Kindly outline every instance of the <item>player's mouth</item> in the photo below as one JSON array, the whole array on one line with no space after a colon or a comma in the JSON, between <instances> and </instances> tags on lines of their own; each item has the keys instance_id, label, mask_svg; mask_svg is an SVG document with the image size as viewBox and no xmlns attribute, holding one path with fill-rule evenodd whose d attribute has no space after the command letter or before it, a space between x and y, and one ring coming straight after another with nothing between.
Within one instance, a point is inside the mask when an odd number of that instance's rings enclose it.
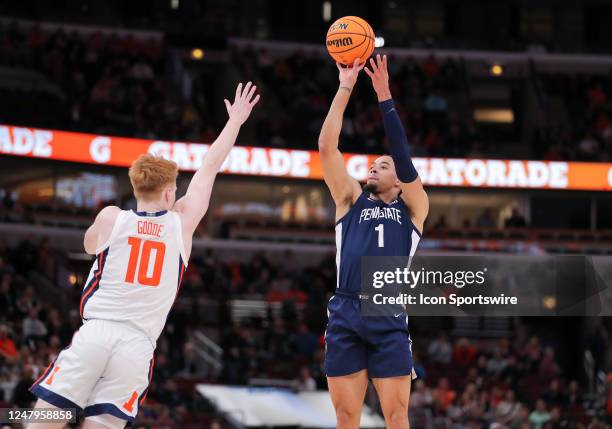
<instances>
[{"instance_id":1,"label":"player's mouth","mask_svg":"<svg viewBox=\"0 0 612 429\"><path fill-rule=\"evenodd\" d=\"M371 175L369 175L367 179L368 183L370 181L377 181L379 180L377 176Z\"/></svg>"}]
</instances>

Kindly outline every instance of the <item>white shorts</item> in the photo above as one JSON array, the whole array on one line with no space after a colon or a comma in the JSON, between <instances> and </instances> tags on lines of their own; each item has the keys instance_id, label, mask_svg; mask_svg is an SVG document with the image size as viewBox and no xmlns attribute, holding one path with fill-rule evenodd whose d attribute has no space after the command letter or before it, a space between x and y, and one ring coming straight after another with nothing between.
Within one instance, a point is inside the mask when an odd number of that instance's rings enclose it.
<instances>
[{"instance_id":1,"label":"white shorts","mask_svg":"<svg viewBox=\"0 0 612 429\"><path fill-rule=\"evenodd\" d=\"M154 346L145 334L125 323L102 320L89 320L74 334L71 345L62 351L33 385L31 391L41 399L60 408L73 408L84 411L85 416L109 414L127 421L133 422L146 395L152 374L154 362L153 358Z\"/></svg>"}]
</instances>

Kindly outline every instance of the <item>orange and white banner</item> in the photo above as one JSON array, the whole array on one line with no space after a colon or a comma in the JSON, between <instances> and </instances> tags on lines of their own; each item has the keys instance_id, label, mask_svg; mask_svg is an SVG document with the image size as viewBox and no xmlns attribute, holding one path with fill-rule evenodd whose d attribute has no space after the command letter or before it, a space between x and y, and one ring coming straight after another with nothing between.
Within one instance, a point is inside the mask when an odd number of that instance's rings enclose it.
<instances>
[{"instance_id":1,"label":"orange and white banner","mask_svg":"<svg viewBox=\"0 0 612 429\"><path fill-rule=\"evenodd\" d=\"M424 184L431 186L546 189L611 191L612 187L612 163L600 163L479 159L423 158L414 158L414 163ZM83 163L127 167L138 155L148 152L162 155L177 162L181 170L194 171L199 167L209 148L208 144L157 141L131 138L124 138L69 132L0 125L0 154L50 159ZM317 151L235 146L221 169L223 173L275 177L322 179L323 175L320 157ZM375 159L377 155L344 154L346 165L350 174L358 180L364 180L370 163Z\"/></svg>"}]
</instances>

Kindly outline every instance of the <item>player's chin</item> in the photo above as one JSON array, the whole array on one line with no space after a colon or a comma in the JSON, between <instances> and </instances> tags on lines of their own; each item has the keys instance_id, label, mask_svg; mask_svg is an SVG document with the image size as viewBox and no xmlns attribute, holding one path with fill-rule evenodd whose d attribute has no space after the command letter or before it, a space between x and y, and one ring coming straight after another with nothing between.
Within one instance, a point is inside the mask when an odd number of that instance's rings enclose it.
<instances>
[{"instance_id":1,"label":"player's chin","mask_svg":"<svg viewBox=\"0 0 612 429\"><path fill-rule=\"evenodd\" d=\"M364 191L369 192L373 194L377 194L379 191L377 181L372 180L368 180L365 185L363 189Z\"/></svg>"}]
</instances>

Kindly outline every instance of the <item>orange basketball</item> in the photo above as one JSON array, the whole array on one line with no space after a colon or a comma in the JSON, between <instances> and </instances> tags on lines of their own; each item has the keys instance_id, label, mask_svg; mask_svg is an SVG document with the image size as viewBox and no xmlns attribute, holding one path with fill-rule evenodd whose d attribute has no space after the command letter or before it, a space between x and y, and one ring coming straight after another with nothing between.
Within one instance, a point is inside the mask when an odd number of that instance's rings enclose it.
<instances>
[{"instance_id":1,"label":"orange basketball","mask_svg":"<svg viewBox=\"0 0 612 429\"><path fill-rule=\"evenodd\" d=\"M352 65L356 58L360 58L361 63L365 62L371 55L374 49L374 33L370 25L364 19L354 16L346 16L335 21L328 30L326 38L326 43L328 51L334 60L345 65Z\"/></svg>"}]
</instances>

